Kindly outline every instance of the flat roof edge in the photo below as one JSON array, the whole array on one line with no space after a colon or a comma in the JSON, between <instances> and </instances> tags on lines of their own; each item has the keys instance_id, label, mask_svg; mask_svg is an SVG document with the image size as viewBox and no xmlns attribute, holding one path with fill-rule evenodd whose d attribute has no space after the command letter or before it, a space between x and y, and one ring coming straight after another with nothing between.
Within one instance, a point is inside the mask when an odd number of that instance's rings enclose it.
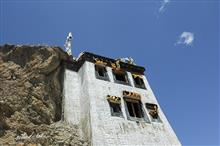
<instances>
[{"instance_id":1,"label":"flat roof edge","mask_svg":"<svg viewBox=\"0 0 220 146\"><path fill-rule=\"evenodd\" d=\"M111 67L111 63L115 63L117 60L102 56L92 53L88 52L87 52L83 52L81 56L76 60L71 59L67 60L63 60L63 64L65 64L67 68L75 71L78 71L84 63L86 61L90 62L95 63L95 59L97 58L107 63L106 66L107 66ZM144 74L145 69L144 67L131 64L120 61L120 66L122 70L125 70L131 72L140 74Z\"/></svg>"}]
</instances>

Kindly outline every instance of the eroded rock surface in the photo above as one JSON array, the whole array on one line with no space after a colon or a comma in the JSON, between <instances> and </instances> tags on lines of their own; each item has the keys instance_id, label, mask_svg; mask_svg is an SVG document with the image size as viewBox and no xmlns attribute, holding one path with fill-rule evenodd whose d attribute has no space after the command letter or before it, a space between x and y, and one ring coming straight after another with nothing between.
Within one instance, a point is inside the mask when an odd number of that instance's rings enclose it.
<instances>
[{"instance_id":1,"label":"eroded rock surface","mask_svg":"<svg viewBox=\"0 0 220 146\"><path fill-rule=\"evenodd\" d=\"M39 144L44 145L84 145L87 143L82 140L78 134L77 126L72 126L65 123L61 122L62 114L62 81L63 69L61 63L62 60L67 60L69 56L58 47L40 46L25 46L5 45L0 47L0 145L9 145L15 143L21 145ZM26 140L21 138L19 140L19 136L28 138Z\"/></svg>"}]
</instances>

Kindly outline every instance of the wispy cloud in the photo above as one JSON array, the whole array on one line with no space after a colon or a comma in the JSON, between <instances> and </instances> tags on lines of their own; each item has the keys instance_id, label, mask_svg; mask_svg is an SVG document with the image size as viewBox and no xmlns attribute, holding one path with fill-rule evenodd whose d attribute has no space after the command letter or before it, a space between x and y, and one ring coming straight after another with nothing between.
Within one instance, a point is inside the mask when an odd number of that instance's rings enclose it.
<instances>
[{"instance_id":1,"label":"wispy cloud","mask_svg":"<svg viewBox=\"0 0 220 146\"><path fill-rule=\"evenodd\" d=\"M191 32L186 32L184 31L179 37L179 38L176 44L193 45L192 44L194 40L194 34Z\"/></svg>"},{"instance_id":2,"label":"wispy cloud","mask_svg":"<svg viewBox=\"0 0 220 146\"><path fill-rule=\"evenodd\" d=\"M170 0L162 0L161 3L161 5L158 11L159 13L163 13L165 9L165 8L170 2Z\"/></svg>"}]
</instances>

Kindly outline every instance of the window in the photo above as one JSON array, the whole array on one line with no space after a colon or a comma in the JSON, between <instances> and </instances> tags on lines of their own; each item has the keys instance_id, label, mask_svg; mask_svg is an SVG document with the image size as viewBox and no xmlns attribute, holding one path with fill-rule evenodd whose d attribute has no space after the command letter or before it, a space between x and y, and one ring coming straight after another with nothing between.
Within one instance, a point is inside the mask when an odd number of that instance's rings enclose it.
<instances>
[{"instance_id":1,"label":"window","mask_svg":"<svg viewBox=\"0 0 220 146\"><path fill-rule=\"evenodd\" d=\"M149 120L144 112L142 105L140 100L132 99L125 97L124 96L126 107L127 116L129 120L144 121L149 122Z\"/></svg>"},{"instance_id":2,"label":"window","mask_svg":"<svg viewBox=\"0 0 220 146\"><path fill-rule=\"evenodd\" d=\"M121 107L119 103L114 103L109 101L110 108L111 112L111 115L114 116L123 117L122 114Z\"/></svg>"},{"instance_id":3,"label":"window","mask_svg":"<svg viewBox=\"0 0 220 146\"><path fill-rule=\"evenodd\" d=\"M106 68L104 67L106 66L95 65L95 70L96 78L104 80L108 80L109 82L109 79Z\"/></svg>"},{"instance_id":4,"label":"window","mask_svg":"<svg viewBox=\"0 0 220 146\"><path fill-rule=\"evenodd\" d=\"M127 74L125 71L117 70L113 70L113 73L115 82L123 84L129 84L129 82Z\"/></svg>"},{"instance_id":5,"label":"window","mask_svg":"<svg viewBox=\"0 0 220 146\"><path fill-rule=\"evenodd\" d=\"M132 75L134 82L135 87L146 89L143 79L140 75L138 75L132 74Z\"/></svg>"},{"instance_id":6,"label":"window","mask_svg":"<svg viewBox=\"0 0 220 146\"><path fill-rule=\"evenodd\" d=\"M147 103L145 104L149 114L151 116L151 120L154 122L162 122L158 114L158 106L155 104L149 103Z\"/></svg>"},{"instance_id":7,"label":"window","mask_svg":"<svg viewBox=\"0 0 220 146\"><path fill-rule=\"evenodd\" d=\"M113 116L123 117L123 115L121 109L121 98L120 97L112 96L109 95L108 94L107 99L109 103L111 114Z\"/></svg>"},{"instance_id":8,"label":"window","mask_svg":"<svg viewBox=\"0 0 220 146\"><path fill-rule=\"evenodd\" d=\"M140 104L139 105L138 101L133 100L135 101L129 101L127 100L126 102L129 114L131 117L143 118L143 112L142 112Z\"/></svg>"}]
</instances>

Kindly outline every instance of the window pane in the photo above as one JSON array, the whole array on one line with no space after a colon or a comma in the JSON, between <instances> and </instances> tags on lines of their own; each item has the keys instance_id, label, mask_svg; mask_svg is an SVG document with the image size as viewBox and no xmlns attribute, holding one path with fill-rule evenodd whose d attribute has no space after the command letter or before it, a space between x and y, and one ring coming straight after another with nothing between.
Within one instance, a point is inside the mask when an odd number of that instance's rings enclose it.
<instances>
[{"instance_id":1,"label":"window pane","mask_svg":"<svg viewBox=\"0 0 220 146\"><path fill-rule=\"evenodd\" d=\"M155 104L147 103L145 104L150 116L151 116L152 121L155 122L161 122L161 120L158 114L158 106Z\"/></svg>"},{"instance_id":2,"label":"window pane","mask_svg":"<svg viewBox=\"0 0 220 146\"><path fill-rule=\"evenodd\" d=\"M127 73L125 71L121 70L114 70L113 68L112 72L113 72L115 82L118 83L125 84L129 84L129 79L128 81Z\"/></svg>"},{"instance_id":3,"label":"window pane","mask_svg":"<svg viewBox=\"0 0 220 146\"><path fill-rule=\"evenodd\" d=\"M139 88L143 88L146 89L144 82L142 78L138 76L134 77L136 76L132 75L134 82L135 86Z\"/></svg>"},{"instance_id":4,"label":"window pane","mask_svg":"<svg viewBox=\"0 0 220 146\"><path fill-rule=\"evenodd\" d=\"M140 103L132 103L134 107L136 117L141 118L143 117L143 113L142 112Z\"/></svg>"},{"instance_id":5,"label":"window pane","mask_svg":"<svg viewBox=\"0 0 220 146\"><path fill-rule=\"evenodd\" d=\"M127 106L129 114L131 117L135 117L133 110L132 103L131 102L127 102Z\"/></svg>"},{"instance_id":6,"label":"window pane","mask_svg":"<svg viewBox=\"0 0 220 146\"><path fill-rule=\"evenodd\" d=\"M138 76L137 78L136 76L135 81L136 84L141 86L143 83L142 78L141 80Z\"/></svg>"},{"instance_id":7,"label":"window pane","mask_svg":"<svg viewBox=\"0 0 220 146\"><path fill-rule=\"evenodd\" d=\"M122 117L122 114L120 104L116 104L116 103L109 102L110 107L111 111L111 115L114 116L118 116Z\"/></svg>"},{"instance_id":8,"label":"window pane","mask_svg":"<svg viewBox=\"0 0 220 146\"><path fill-rule=\"evenodd\" d=\"M104 76L105 72L103 68L98 68L98 72L99 76L100 76L104 77L105 75Z\"/></svg>"},{"instance_id":9,"label":"window pane","mask_svg":"<svg viewBox=\"0 0 220 146\"><path fill-rule=\"evenodd\" d=\"M124 74L115 74L116 80L117 80L121 81L126 82L126 79Z\"/></svg>"},{"instance_id":10,"label":"window pane","mask_svg":"<svg viewBox=\"0 0 220 146\"><path fill-rule=\"evenodd\" d=\"M104 80L109 80L106 68L103 66L95 65L95 72L96 78Z\"/></svg>"}]
</instances>

